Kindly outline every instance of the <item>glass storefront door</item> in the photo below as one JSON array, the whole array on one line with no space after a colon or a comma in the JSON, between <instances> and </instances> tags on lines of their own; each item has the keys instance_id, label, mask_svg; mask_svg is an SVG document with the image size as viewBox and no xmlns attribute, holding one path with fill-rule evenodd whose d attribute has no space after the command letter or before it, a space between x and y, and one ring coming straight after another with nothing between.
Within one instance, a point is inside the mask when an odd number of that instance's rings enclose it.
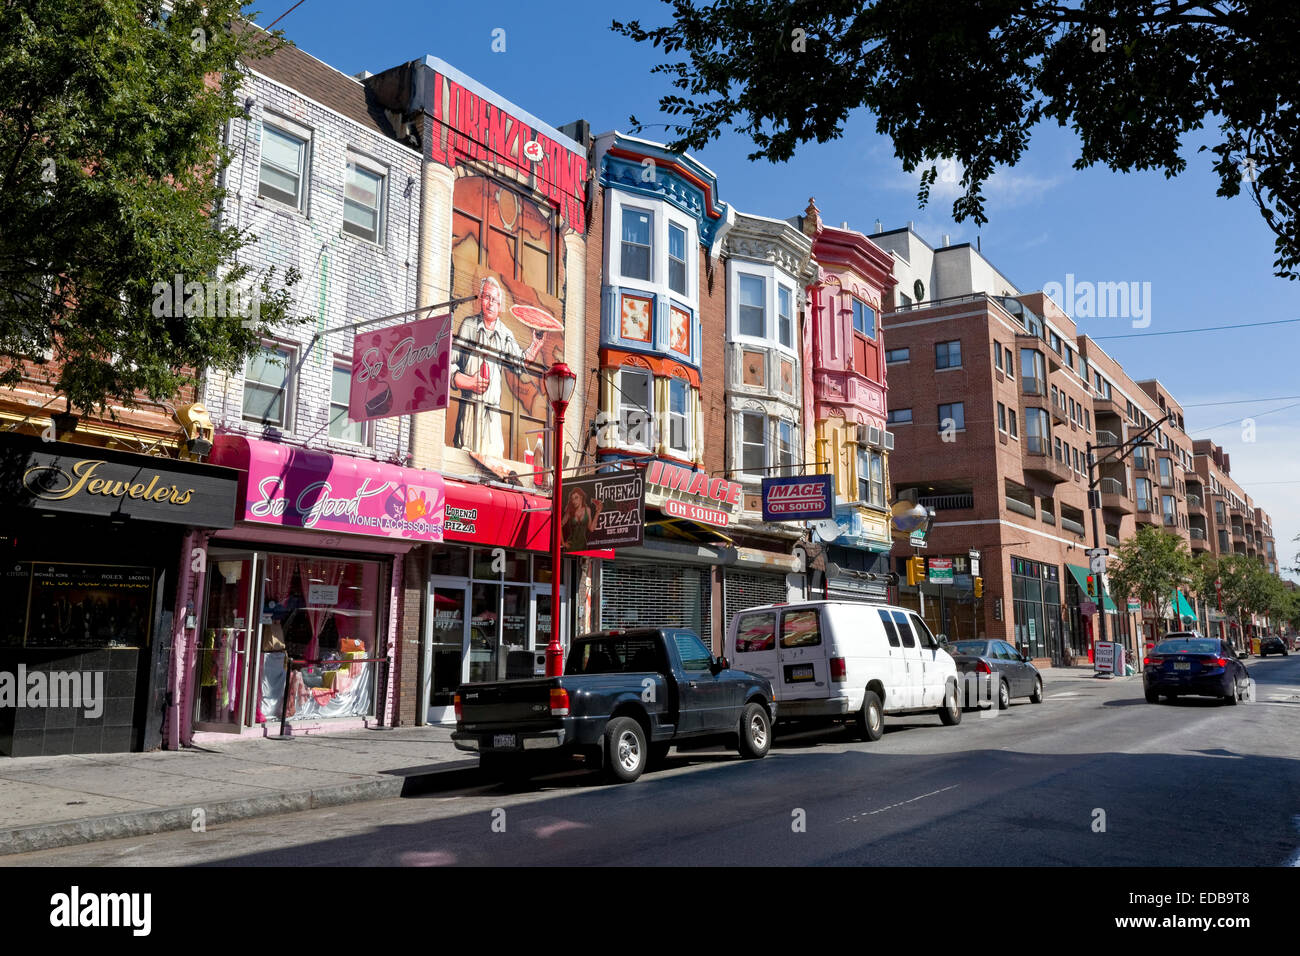
<instances>
[{"instance_id":1,"label":"glass storefront door","mask_svg":"<svg viewBox=\"0 0 1300 956\"><path fill-rule=\"evenodd\" d=\"M426 656L425 689L429 722L437 723L454 720L453 699L456 689L463 681L467 665L468 637L468 587L466 581L434 576L430 580L429 601L432 611L430 625L429 652Z\"/></svg>"},{"instance_id":2,"label":"glass storefront door","mask_svg":"<svg viewBox=\"0 0 1300 956\"><path fill-rule=\"evenodd\" d=\"M208 592L204 622L199 637L195 691L195 729L237 733L247 724L253 676L253 655L249 652L258 642L260 594L257 554L212 551L209 555Z\"/></svg>"}]
</instances>

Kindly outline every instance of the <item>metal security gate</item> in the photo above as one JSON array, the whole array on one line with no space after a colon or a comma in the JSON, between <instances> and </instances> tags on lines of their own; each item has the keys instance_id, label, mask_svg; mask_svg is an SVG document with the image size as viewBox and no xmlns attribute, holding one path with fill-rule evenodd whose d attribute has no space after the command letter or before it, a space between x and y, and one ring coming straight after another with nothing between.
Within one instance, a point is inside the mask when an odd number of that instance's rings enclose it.
<instances>
[{"instance_id":1,"label":"metal security gate","mask_svg":"<svg viewBox=\"0 0 1300 956\"><path fill-rule=\"evenodd\" d=\"M732 617L741 610L761 605L787 602L789 598L785 575L765 574L727 569L724 574L725 627L729 629Z\"/></svg>"},{"instance_id":2,"label":"metal security gate","mask_svg":"<svg viewBox=\"0 0 1300 956\"><path fill-rule=\"evenodd\" d=\"M707 645L711 643L711 576L709 567L640 563L606 562L601 566L600 628L645 626L689 628L699 635Z\"/></svg>"}]
</instances>

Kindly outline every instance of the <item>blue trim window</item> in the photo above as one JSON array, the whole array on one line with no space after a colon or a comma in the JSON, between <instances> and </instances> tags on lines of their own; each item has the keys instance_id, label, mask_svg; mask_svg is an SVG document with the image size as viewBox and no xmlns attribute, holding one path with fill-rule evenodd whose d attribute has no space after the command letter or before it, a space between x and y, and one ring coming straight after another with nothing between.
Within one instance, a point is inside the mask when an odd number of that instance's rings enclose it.
<instances>
[{"instance_id":1,"label":"blue trim window","mask_svg":"<svg viewBox=\"0 0 1300 956\"><path fill-rule=\"evenodd\" d=\"M623 209L622 220L621 273L623 277L651 281L652 229L652 217L649 212L633 209Z\"/></svg>"},{"instance_id":2,"label":"blue trim window","mask_svg":"<svg viewBox=\"0 0 1300 956\"><path fill-rule=\"evenodd\" d=\"M687 296L687 268L686 253L687 237L686 230L674 223L669 223L668 230L668 283L671 290L682 296Z\"/></svg>"},{"instance_id":3,"label":"blue trim window","mask_svg":"<svg viewBox=\"0 0 1300 956\"><path fill-rule=\"evenodd\" d=\"M857 299L852 298L853 326L855 331L874 340L876 336L876 313L871 307Z\"/></svg>"}]
</instances>

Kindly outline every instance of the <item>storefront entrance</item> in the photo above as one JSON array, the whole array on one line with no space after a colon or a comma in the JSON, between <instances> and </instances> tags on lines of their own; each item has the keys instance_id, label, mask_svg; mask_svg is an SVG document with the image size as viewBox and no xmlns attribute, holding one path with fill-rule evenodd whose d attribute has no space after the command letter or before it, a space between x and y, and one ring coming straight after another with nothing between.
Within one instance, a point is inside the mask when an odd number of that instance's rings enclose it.
<instances>
[{"instance_id":1,"label":"storefront entrance","mask_svg":"<svg viewBox=\"0 0 1300 956\"><path fill-rule=\"evenodd\" d=\"M382 612L380 596L387 593L387 568L383 562L345 557L221 547L211 547L208 556L206 613L199 636L193 717L195 730L235 733L282 718L288 694L288 720L370 716L374 711ZM300 662L288 677L291 661Z\"/></svg>"},{"instance_id":2,"label":"storefront entrance","mask_svg":"<svg viewBox=\"0 0 1300 956\"><path fill-rule=\"evenodd\" d=\"M433 612L426 617L424 688L429 723L454 722L453 695L461 683L533 677L537 656L549 644L551 627L550 557L491 548L449 548L434 555L432 565L437 572L428 578L427 605ZM561 619L561 641L567 647L567 622ZM565 601L565 588L560 589L561 601Z\"/></svg>"}]
</instances>

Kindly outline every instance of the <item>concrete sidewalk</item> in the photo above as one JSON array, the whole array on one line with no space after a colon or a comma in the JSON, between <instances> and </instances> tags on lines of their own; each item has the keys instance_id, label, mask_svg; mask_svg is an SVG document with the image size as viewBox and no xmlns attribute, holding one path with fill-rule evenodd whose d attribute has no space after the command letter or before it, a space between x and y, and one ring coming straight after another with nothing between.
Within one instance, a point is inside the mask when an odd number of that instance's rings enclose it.
<instances>
[{"instance_id":1,"label":"concrete sidewalk","mask_svg":"<svg viewBox=\"0 0 1300 956\"><path fill-rule=\"evenodd\" d=\"M477 779L478 757L454 749L448 726L361 730L285 738L247 738L177 751L0 759L0 855L190 828L200 820L207 826L226 821L403 795Z\"/></svg>"}]
</instances>

